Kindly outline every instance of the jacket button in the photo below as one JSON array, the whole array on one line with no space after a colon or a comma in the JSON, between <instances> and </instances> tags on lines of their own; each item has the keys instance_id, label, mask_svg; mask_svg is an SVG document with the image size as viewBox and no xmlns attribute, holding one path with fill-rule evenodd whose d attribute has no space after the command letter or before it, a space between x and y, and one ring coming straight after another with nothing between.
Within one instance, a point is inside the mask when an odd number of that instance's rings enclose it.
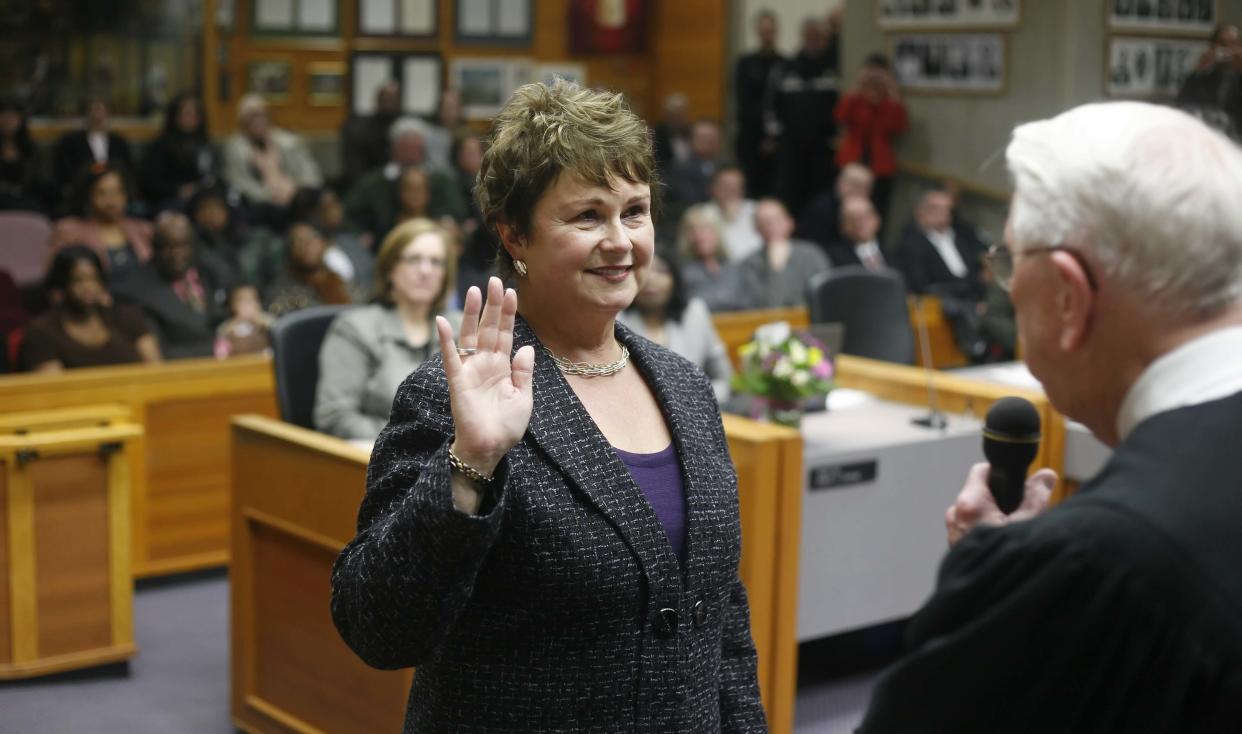
<instances>
[{"instance_id":1,"label":"jacket button","mask_svg":"<svg viewBox=\"0 0 1242 734\"><path fill-rule=\"evenodd\" d=\"M706 603L701 599L694 604L692 611L692 616L694 625L701 628L706 624L708 616L708 611Z\"/></svg>"},{"instance_id":2,"label":"jacket button","mask_svg":"<svg viewBox=\"0 0 1242 734\"><path fill-rule=\"evenodd\" d=\"M653 619L653 627L657 636L666 639L674 637L677 633L678 617L676 610L667 607L659 610Z\"/></svg>"}]
</instances>

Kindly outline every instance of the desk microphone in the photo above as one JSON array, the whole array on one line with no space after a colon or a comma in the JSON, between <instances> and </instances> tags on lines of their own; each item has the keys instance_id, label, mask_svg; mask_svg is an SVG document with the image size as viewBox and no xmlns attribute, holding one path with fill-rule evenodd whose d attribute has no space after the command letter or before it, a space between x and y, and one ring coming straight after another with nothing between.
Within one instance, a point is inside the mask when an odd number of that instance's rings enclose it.
<instances>
[{"instance_id":1,"label":"desk microphone","mask_svg":"<svg viewBox=\"0 0 1242 734\"><path fill-rule=\"evenodd\" d=\"M989 463L988 486L999 508L1006 514L1012 513L1022 502L1027 472L1038 451L1041 437L1041 420L1036 408L1031 402L1019 397L1006 397L997 401L987 412L983 434L983 452Z\"/></svg>"}]
</instances>

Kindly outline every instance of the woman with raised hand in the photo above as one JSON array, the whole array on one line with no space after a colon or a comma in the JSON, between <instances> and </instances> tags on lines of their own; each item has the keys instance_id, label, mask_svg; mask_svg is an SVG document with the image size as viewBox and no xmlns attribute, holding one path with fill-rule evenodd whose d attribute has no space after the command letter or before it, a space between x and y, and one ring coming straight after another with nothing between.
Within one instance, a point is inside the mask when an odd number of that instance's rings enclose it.
<instances>
[{"instance_id":1,"label":"woman with raised hand","mask_svg":"<svg viewBox=\"0 0 1242 734\"><path fill-rule=\"evenodd\" d=\"M765 731L745 592L738 575L740 544L737 486L711 384L692 364L615 322L643 285L654 249L651 190L658 183L646 128L618 95L561 82L520 88L497 118L476 188L481 211L501 239L500 268L516 285L508 291L493 277L484 298L477 287L468 290L459 334L442 318L436 323L443 357L432 357L402 385L374 449L356 534L334 567L332 613L341 636L367 663L382 668L416 667L404 730L412 731Z\"/></svg>"}]
</instances>

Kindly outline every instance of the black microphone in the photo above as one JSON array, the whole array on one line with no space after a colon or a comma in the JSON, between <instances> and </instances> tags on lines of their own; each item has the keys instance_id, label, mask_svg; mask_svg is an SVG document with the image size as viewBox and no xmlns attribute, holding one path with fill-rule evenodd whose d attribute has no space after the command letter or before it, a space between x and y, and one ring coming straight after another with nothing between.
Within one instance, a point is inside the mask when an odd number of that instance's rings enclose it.
<instances>
[{"instance_id":1,"label":"black microphone","mask_svg":"<svg viewBox=\"0 0 1242 734\"><path fill-rule=\"evenodd\" d=\"M1041 438L1041 419L1035 406L1027 400L1019 397L1006 397L997 401L987 412L983 434L983 452L990 465L988 486L999 508L1006 514L1013 512L1022 502L1027 472L1038 451Z\"/></svg>"}]
</instances>

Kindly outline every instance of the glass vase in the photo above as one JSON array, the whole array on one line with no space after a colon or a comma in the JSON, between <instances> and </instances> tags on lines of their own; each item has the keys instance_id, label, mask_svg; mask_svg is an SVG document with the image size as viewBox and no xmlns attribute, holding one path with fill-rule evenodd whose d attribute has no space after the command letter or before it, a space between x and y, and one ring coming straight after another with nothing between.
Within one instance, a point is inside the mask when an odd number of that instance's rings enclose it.
<instances>
[{"instance_id":1,"label":"glass vase","mask_svg":"<svg viewBox=\"0 0 1242 734\"><path fill-rule=\"evenodd\" d=\"M769 422L799 430L804 412L799 400L788 400L768 399L766 407L766 417Z\"/></svg>"}]
</instances>

